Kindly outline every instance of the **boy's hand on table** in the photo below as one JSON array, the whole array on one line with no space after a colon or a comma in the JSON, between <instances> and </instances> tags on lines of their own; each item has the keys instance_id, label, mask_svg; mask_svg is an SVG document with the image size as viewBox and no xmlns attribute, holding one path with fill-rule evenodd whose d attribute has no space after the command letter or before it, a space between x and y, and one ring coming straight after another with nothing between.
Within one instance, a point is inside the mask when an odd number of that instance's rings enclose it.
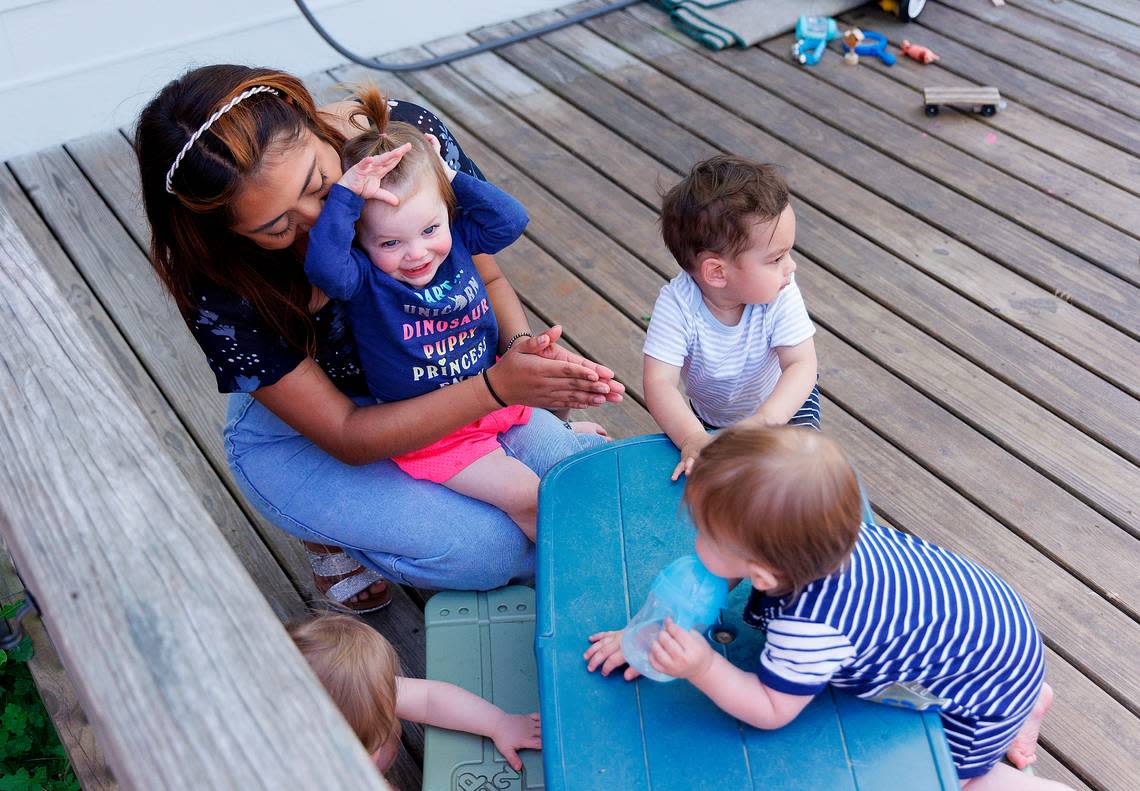
<instances>
[{"instance_id":1,"label":"boy's hand on table","mask_svg":"<svg viewBox=\"0 0 1140 791\"><path fill-rule=\"evenodd\" d=\"M701 451L706 446L713 440L714 436L703 430L695 432L684 439L680 445L680 453L681 457L672 474L671 480L676 481L682 473L687 476L691 473L693 466Z\"/></svg>"},{"instance_id":2,"label":"boy's hand on table","mask_svg":"<svg viewBox=\"0 0 1140 791\"><path fill-rule=\"evenodd\" d=\"M651 665L657 670L675 678L691 679L705 672L712 665L715 655L713 649L700 633L695 630L684 630L670 618L666 618L664 627L659 633L650 651L649 657Z\"/></svg>"},{"instance_id":3,"label":"boy's hand on table","mask_svg":"<svg viewBox=\"0 0 1140 791\"><path fill-rule=\"evenodd\" d=\"M492 728L490 735L496 748L515 771L521 771L522 763L517 751L521 749L541 749L541 726L539 714L535 712L529 714L513 715L503 712Z\"/></svg>"},{"instance_id":4,"label":"boy's hand on table","mask_svg":"<svg viewBox=\"0 0 1140 791\"><path fill-rule=\"evenodd\" d=\"M588 638L592 644L583 657L588 662L587 671L592 672L600 666L602 675L607 676L615 669L626 663L621 645L622 630L595 633ZM628 681L638 677L640 673L632 667L628 667L622 676Z\"/></svg>"}]
</instances>

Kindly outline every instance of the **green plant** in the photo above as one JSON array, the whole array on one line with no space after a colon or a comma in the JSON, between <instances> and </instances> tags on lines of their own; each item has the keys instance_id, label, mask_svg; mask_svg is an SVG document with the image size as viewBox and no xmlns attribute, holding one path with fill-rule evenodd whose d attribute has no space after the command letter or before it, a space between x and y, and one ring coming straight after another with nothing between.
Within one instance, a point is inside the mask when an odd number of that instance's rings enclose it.
<instances>
[{"instance_id":1,"label":"green plant","mask_svg":"<svg viewBox=\"0 0 1140 791\"><path fill-rule=\"evenodd\" d=\"M0 791L79 791L80 787L36 688L27 664L32 654L32 643L26 636L16 648L6 652L0 649ZM0 606L0 619L6 620L15 614L22 602Z\"/></svg>"}]
</instances>

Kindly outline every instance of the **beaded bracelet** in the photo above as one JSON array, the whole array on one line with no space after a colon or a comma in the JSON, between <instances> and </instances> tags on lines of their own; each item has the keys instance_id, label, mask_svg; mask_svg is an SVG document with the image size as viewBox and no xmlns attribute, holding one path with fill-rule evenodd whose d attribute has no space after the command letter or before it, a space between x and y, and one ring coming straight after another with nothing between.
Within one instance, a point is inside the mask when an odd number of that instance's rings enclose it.
<instances>
[{"instance_id":1,"label":"beaded bracelet","mask_svg":"<svg viewBox=\"0 0 1140 791\"><path fill-rule=\"evenodd\" d=\"M510 350L514 343L522 337L533 337L532 333L528 331L520 331L513 335L508 342L503 352L505 353Z\"/></svg>"}]
</instances>

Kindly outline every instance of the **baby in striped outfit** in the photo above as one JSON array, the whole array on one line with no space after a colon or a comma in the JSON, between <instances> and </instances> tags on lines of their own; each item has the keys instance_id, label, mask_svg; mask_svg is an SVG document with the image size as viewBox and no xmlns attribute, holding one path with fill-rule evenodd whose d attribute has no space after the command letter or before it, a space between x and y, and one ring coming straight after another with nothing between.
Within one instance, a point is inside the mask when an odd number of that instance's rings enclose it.
<instances>
[{"instance_id":1,"label":"baby in striped outfit","mask_svg":"<svg viewBox=\"0 0 1140 791\"><path fill-rule=\"evenodd\" d=\"M725 712L757 728L774 729L791 722L828 684L869 700L897 684L919 685L936 701L961 784L972 789L1061 789L1065 786L1025 774L999 761L1005 755L1019 769L1035 761L1038 731L1054 694L1045 682L1042 640L1024 602L1004 580L970 560L864 517L862 495L853 468L837 445L820 433L780 428L736 427L723 432L703 450L688 479L684 497L697 529L696 552L710 572L729 579L750 578L753 590L744 615L746 623L766 631L766 643L753 669L745 670L728 663L696 630L684 631L668 619L650 653L650 664L660 672L689 680ZM608 673L623 664L619 631L592 635L587 668Z\"/></svg>"},{"instance_id":2,"label":"baby in striped outfit","mask_svg":"<svg viewBox=\"0 0 1140 791\"><path fill-rule=\"evenodd\" d=\"M647 405L655 420L682 452L672 477L689 472L704 446L713 439L708 430L739 424L762 426L791 424L820 429L814 330L794 278L796 266L791 254L797 227L786 184L773 167L734 156L718 156L699 163L664 196L661 219L663 239L683 271L662 288L654 307L644 346L644 383Z\"/></svg>"}]
</instances>

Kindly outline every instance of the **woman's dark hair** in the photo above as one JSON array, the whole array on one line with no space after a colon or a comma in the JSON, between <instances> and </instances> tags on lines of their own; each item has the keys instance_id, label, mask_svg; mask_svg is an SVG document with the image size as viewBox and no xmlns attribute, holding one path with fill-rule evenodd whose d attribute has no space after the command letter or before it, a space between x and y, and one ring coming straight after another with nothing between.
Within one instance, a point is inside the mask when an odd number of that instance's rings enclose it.
<instances>
[{"instance_id":1,"label":"woman's dark hair","mask_svg":"<svg viewBox=\"0 0 1140 791\"><path fill-rule=\"evenodd\" d=\"M195 69L166 85L141 113L135 135L144 207L151 226L151 263L187 321L192 320L194 286L207 280L244 298L264 322L297 349L311 355L316 340L308 307L313 292L303 272L303 261L294 249L266 250L232 230L231 204L244 178L256 172L268 148L301 136L306 130L339 150L345 138L317 112L312 96L299 79L276 70L232 65L216 65ZM187 141L211 115L239 94L254 86L268 86L277 92L251 95L226 112L198 139L181 160L172 178L173 195L165 189L167 172Z\"/></svg>"}]
</instances>

